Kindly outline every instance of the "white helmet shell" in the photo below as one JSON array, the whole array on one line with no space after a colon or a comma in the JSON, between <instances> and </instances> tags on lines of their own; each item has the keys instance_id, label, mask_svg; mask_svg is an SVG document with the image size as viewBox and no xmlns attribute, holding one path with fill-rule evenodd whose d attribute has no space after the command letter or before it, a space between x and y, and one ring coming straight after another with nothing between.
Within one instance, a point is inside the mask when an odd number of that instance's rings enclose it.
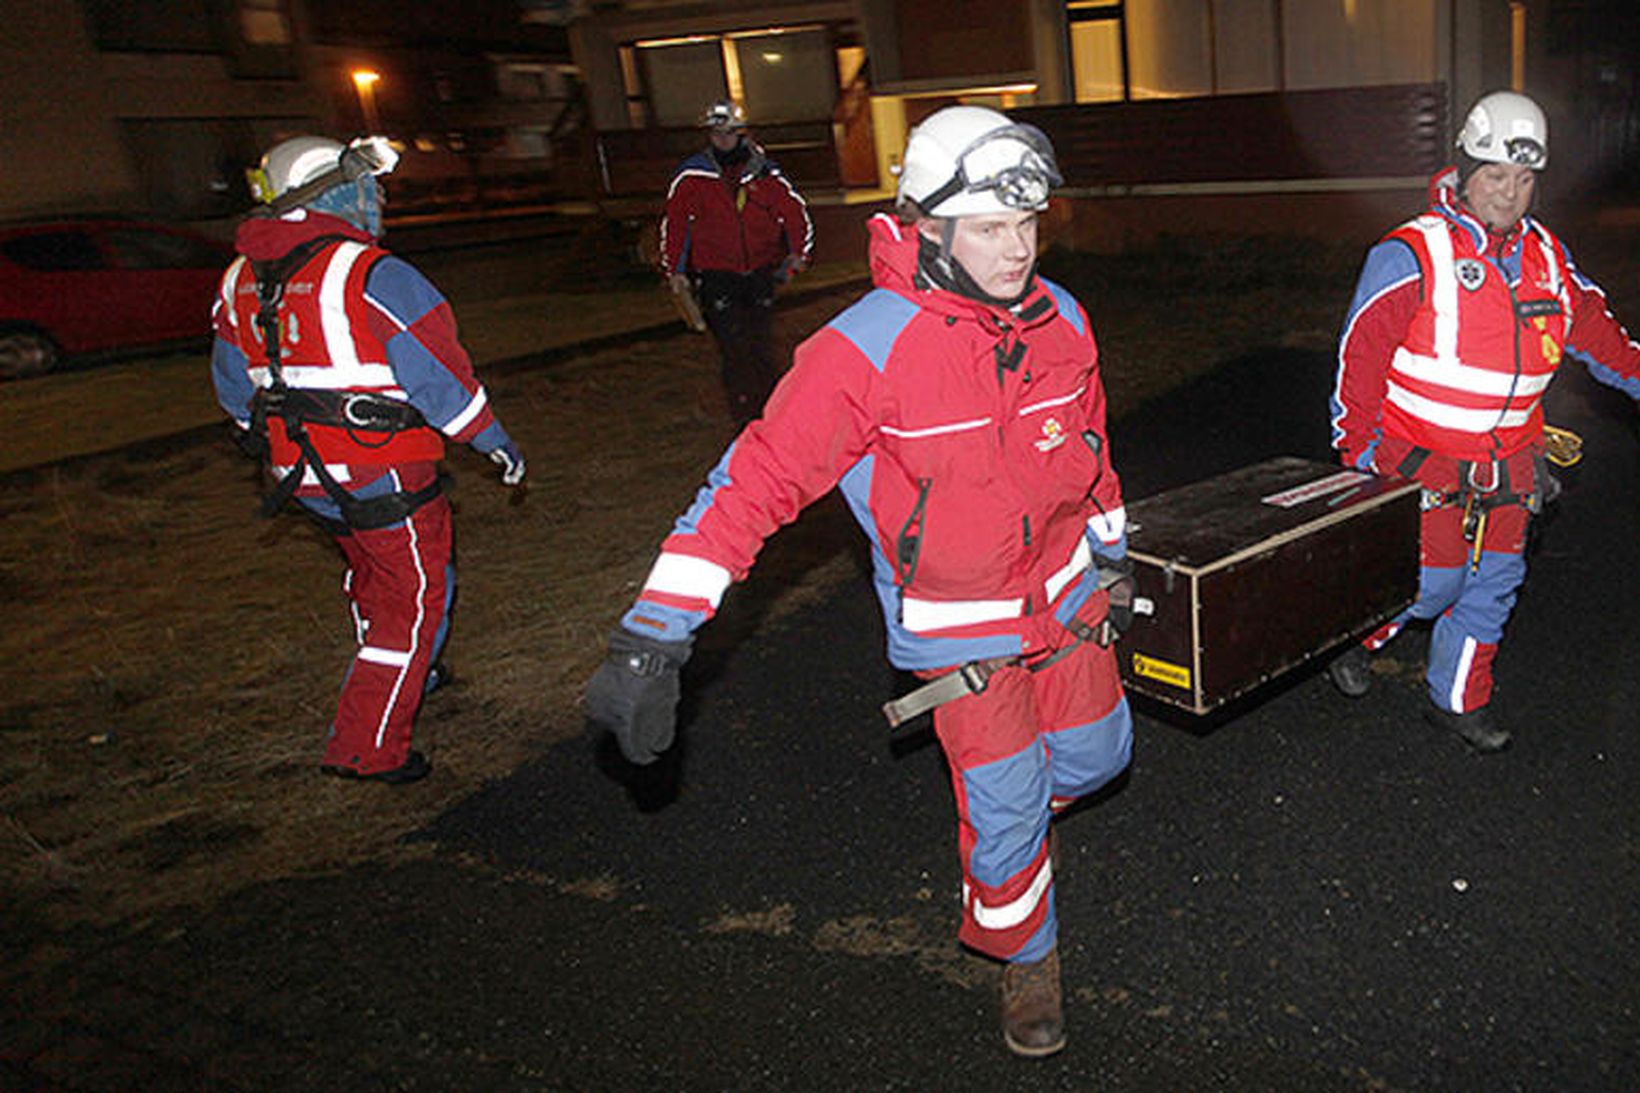
<instances>
[{"instance_id":1,"label":"white helmet shell","mask_svg":"<svg viewBox=\"0 0 1640 1093\"><path fill-rule=\"evenodd\" d=\"M733 131L744 130L747 125L745 113L740 106L731 100L724 99L714 102L705 110L700 123L701 127L709 129Z\"/></svg>"},{"instance_id":2,"label":"white helmet shell","mask_svg":"<svg viewBox=\"0 0 1640 1093\"><path fill-rule=\"evenodd\" d=\"M959 105L943 108L928 117L910 133L899 175L898 200L931 217L954 217L1046 209L1050 190L1062 183L1050 141L1036 127L1014 122L1002 113L983 107Z\"/></svg>"},{"instance_id":3,"label":"white helmet shell","mask_svg":"<svg viewBox=\"0 0 1640 1093\"><path fill-rule=\"evenodd\" d=\"M262 158L257 183L259 200L268 202L337 168L345 148L341 142L319 136L299 136L283 141L269 149Z\"/></svg>"},{"instance_id":4,"label":"white helmet shell","mask_svg":"<svg viewBox=\"0 0 1640 1093\"><path fill-rule=\"evenodd\" d=\"M283 141L269 149L256 169L246 172L253 194L261 203L270 204L310 183L320 190L327 188L322 181L331 175L333 185L343 185L366 176L380 176L393 172L400 155L388 138L380 136L359 137L345 145L333 139L315 136L300 136ZM298 194L290 200L303 200Z\"/></svg>"},{"instance_id":5,"label":"white helmet shell","mask_svg":"<svg viewBox=\"0 0 1640 1093\"><path fill-rule=\"evenodd\" d=\"M1546 118L1539 106L1527 96L1511 91L1497 91L1484 96L1471 107L1456 143L1469 156L1478 161L1522 165L1540 171L1547 163L1548 136Z\"/></svg>"}]
</instances>

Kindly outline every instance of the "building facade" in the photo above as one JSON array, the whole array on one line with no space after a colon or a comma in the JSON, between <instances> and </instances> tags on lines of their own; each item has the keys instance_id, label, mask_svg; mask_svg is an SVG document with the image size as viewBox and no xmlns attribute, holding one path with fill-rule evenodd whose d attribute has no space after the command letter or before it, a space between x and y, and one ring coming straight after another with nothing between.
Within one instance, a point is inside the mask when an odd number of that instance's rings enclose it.
<instances>
[{"instance_id":1,"label":"building facade","mask_svg":"<svg viewBox=\"0 0 1640 1093\"><path fill-rule=\"evenodd\" d=\"M689 126L705 101L728 96L743 105L762 139L817 203L882 199L889 191L909 126L943 105L961 101L1003 108L1040 125L1054 138L1068 183L1069 229L1077 245L1112 250L1158 233L1218 229L1373 233L1421 201L1427 176L1447 158L1457 111L1487 90L1514 85L1539 97L1552 117L1561 177L1575 186L1636 158L1636 47L1632 6L1615 0L806 0L770 4L645 1L597 5L571 26L571 45L598 137L600 182L607 195L654 193L677 156L700 142Z\"/></svg>"}]
</instances>

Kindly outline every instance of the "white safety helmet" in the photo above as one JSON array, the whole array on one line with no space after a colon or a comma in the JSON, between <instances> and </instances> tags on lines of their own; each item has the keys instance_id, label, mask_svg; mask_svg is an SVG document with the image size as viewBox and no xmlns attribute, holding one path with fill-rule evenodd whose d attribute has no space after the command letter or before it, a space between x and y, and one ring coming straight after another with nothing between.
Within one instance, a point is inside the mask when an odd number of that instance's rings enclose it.
<instances>
[{"instance_id":1,"label":"white safety helmet","mask_svg":"<svg viewBox=\"0 0 1640 1093\"><path fill-rule=\"evenodd\" d=\"M745 113L740 106L731 100L725 99L714 102L705 110L700 123L701 127L709 129L733 131L744 130L747 125Z\"/></svg>"},{"instance_id":2,"label":"white safety helmet","mask_svg":"<svg viewBox=\"0 0 1640 1093\"><path fill-rule=\"evenodd\" d=\"M959 105L943 108L928 117L910 133L899 174L898 201L903 206L910 204L924 216L944 218L1045 209L1051 188L1063 183L1050 141L1037 127L1012 121L1002 113L983 107Z\"/></svg>"},{"instance_id":3,"label":"white safety helmet","mask_svg":"<svg viewBox=\"0 0 1640 1093\"><path fill-rule=\"evenodd\" d=\"M392 172L400 156L385 136L360 137L345 145L328 137L302 136L284 140L267 151L258 168L246 172L253 195L266 206L266 214L284 216L300 206L337 216L378 238L383 234L382 196L375 178Z\"/></svg>"},{"instance_id":4,"label":"white safety helmet","mask_svg":"<svg viewBox=\"0 0 1640 1093\"><path fill-rule=\"evenodd\" d=\"M324 192L314 185L333 175L332 185L340 185L368 175L378 176L390 173L398 162L399 154L386 137L372 136L359 138L345 145L333 139L316 136L299 136L283 141L269 149L256 169L247 172L253 194L260 202L271 204L304 188L314 192Z\"/></svg>"},{"instance_id":5,"label":"white safety helmet","mask_svg":"<svg viewBox=\"0 0 1640 1093\"><path fill-rule=\"evenodd\" d=\"M1484 96L1475 103L1468 114L1456 143L1465 154L1478 161L1520 165L1540 171L1547 163L1547 123L1544 113L1532 99L1512 91L1497 91Z\"/></svg>"}]
</instances>

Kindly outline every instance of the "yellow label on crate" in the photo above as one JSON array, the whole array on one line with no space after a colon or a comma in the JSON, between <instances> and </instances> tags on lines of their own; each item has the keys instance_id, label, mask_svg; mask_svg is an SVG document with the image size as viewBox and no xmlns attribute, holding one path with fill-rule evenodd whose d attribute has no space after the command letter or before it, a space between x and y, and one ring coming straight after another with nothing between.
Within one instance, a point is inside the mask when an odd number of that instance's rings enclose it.
<instances>
[{"instance_id":1,"label":"yellow label on crate","mask_svg":"<svg viewBox=\"0 0 1640 1093\"><path fill-rule=\"evenodd\" d=\"M1191 689L1191 671L1187 667L1156 659L1136 653L1133 656L1133 672L1138 676L1154 680L1186 690Z\"/></svg>"}]
</instances>

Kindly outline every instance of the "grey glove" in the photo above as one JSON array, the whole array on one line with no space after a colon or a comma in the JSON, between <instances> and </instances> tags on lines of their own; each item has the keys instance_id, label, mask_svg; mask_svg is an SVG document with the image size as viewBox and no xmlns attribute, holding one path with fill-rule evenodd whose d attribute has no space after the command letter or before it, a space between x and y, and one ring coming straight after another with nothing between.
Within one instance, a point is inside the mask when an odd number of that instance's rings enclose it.
<instances>
[{"instance_id":1,"label":"grey glove","mask_svg":"<svg viewBox=\"0 0 1640 1093\"><path fill-rule=\"evenodd\" d=\"M1106 592L1105 613L1097 618L1090 618L1096 598L1091 595L1078 614L1065 625L1079 640L1091 641L1107 647L1132 625L1136 613L1150 613L1150 604L1138 598L1133 562L1126 557L1119 559L1095 554L1097 589Z\"/></svg>"},{"instance_id":2,"label":"grey glove","mask_svg":"<svg viewBox=\"0 0 1640 1093\"><path fill-rule=\"evenodd\" d=\"M677 704L680 696L679 671L690 655L693 639L663 641L638 635L618 627L610 639L608 655L591 679L584 696L590 720L614 734L626 759L637 765L651 764L674 741Z\"/></svg>"},{"instance_id":3,"label":"grey glove","mask_svg":"<svg viewBox=\"0 0 1640 1093\"><path fill-rule=\"evenodd\" d=\"M1099 569L1100 585L1106 589L1108 603L1106 620L1111 631L1110 638L1118 637L1131 627L1134 621L1137 586L1133 561L1125 556L1119 560L1101 556L1096 559ZM1100 644L1109 644L1107 639Z\"/></svg>"}]
</instances>

